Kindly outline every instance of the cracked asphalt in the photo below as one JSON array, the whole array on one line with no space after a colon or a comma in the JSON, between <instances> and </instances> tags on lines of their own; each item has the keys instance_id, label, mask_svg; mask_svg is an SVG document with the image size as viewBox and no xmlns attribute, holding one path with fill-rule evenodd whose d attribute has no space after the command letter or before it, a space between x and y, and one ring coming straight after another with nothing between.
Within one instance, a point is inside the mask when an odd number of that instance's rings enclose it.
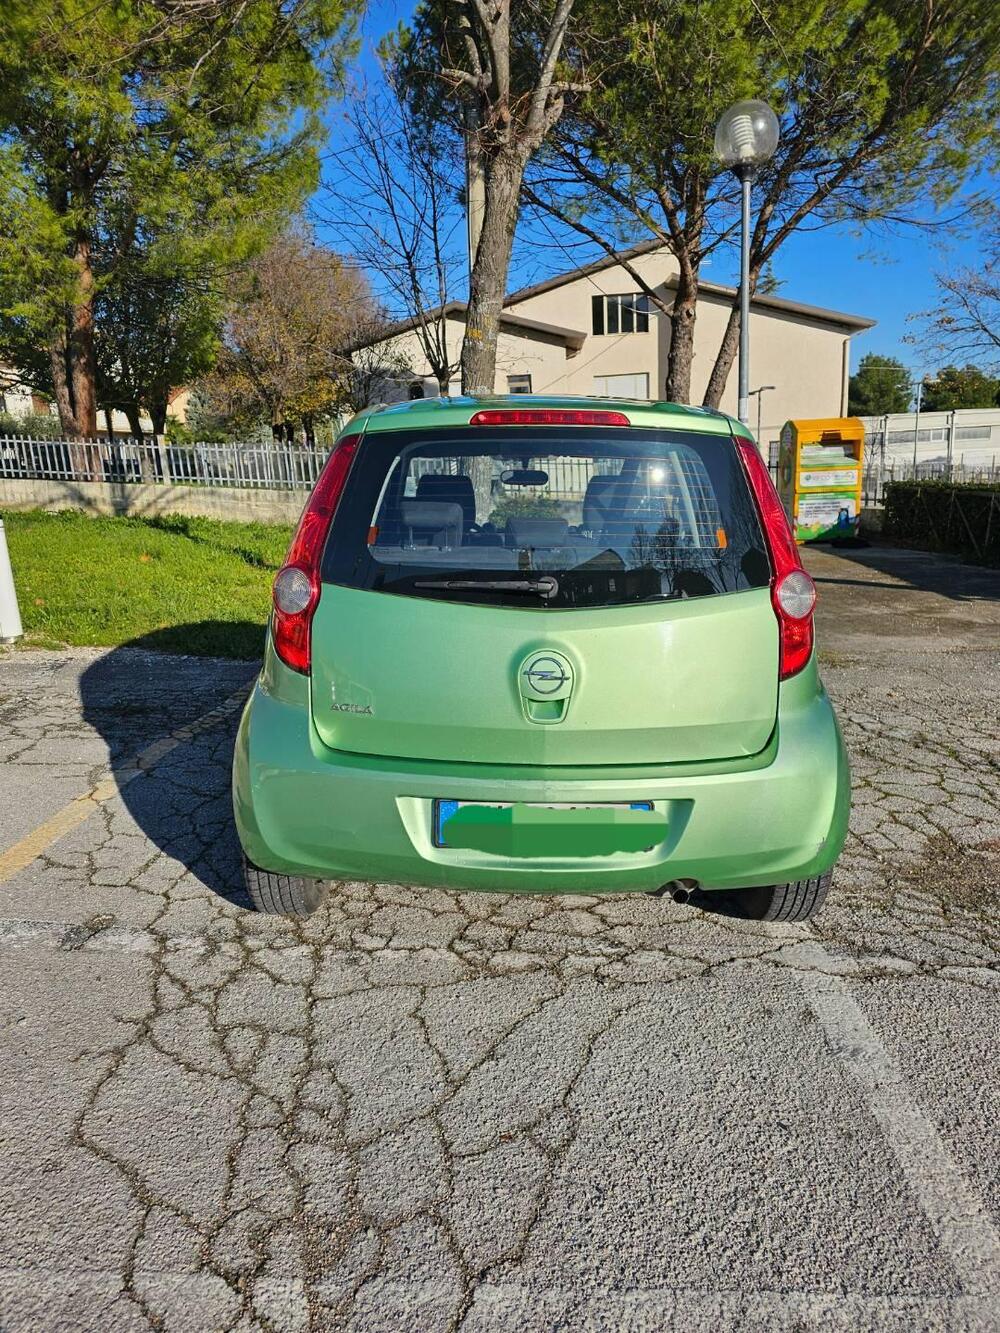
<instances>
[{"instance_id":1,"label":"cracked asphalt","mask_svg":"<svg viewBox=\"0 0 1000 1333\"><path fill-rule=\"evenodd\" d=\"M335 885L326 908L303 924L255 917L242 899L228 793L232 731L254 665L167 657L137 650L6 653L0 668L0 1330L461 1330L997 1329L1000 1325L998 890L1000 883L1000 576L927 555L876 548L807 554L821 592L820 645L825 680L839 707L856 777L851 834L826 911L809 927L747 924L642 895L524 899L354 883Z\"/></svg>"}]
</instances>

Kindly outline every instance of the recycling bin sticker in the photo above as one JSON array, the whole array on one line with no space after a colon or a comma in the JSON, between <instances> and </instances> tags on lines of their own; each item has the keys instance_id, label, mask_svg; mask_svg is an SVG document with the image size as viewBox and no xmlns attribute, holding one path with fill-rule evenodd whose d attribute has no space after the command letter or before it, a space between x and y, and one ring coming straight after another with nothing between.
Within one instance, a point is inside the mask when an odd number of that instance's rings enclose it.
<instances>
[{"instance_id":1,"label":"recycling bin sticker","mask_svg":"<svg viewBox=\"0 0 1000 1333\"><path fill-rule=\"evenodd\" d=\"M858 471L856 467L847 468L812 470L801 470L799 474L799 489L840 487L850 487L855 488L857 484Z\"/></svg>"},{"instance_id":2,"label":"recycling bin sticker","mask_svg":"<svg viewBox=\"0 0 1000 1333\"><path fill-rule=\"evenodd\" d=\"M858 521L858 505L856 491L847 491L840 493L832 492L810 495L800 495L796 519L796 535L799 540L815 540L819 538L851 537L855 534Z\"/></svg>"}]
</instances>

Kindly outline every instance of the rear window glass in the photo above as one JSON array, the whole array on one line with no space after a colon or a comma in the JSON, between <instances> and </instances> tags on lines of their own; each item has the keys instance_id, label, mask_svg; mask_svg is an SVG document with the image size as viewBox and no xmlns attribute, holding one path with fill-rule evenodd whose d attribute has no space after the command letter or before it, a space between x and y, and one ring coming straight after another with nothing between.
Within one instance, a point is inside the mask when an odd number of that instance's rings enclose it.
<instances>
[{"instance_id":1,"label":"rear window glass","mask_svg":"<svg viewBox=\"0 0 1000 1333\"><path fill-rule=\"evenodd\" d=\"M495 604L558 608L633 604L653 600L708 596L767 585L770 570L756 512L731 439L688 432L629 428L470 428L417 432L387 432L368 435L359 448L324 556L323 581L405 595Z\"/></svg>"}]
</instances>

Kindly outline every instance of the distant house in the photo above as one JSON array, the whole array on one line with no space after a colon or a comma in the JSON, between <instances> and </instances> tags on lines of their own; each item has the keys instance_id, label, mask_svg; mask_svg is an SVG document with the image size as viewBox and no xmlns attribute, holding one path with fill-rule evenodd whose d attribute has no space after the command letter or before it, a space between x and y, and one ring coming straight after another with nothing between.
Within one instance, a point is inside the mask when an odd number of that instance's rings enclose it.
<instances>
[{"instance_id":1,"label":"distant house","mask_svg":"<svg viewBox=\"0 0 1000 1333\"><path fill-rule=\"evenodd\" d=\"M514 292L505 300L498 347L497 392L534 392L646 398L663 396L670 336L669 326L619 262L606 258ZM762 441L774 440L785 419L846 415L851 338L875 325L872 319L761 294L751 304L751 386L774 385L762 398ZM732 288L702 281L697 309L692 401L701 402L735 294ZM676 262L661 243L651 242L628 250L629 261L651 288L669 293L676 284ZM405 358L426 395L438 392L415 331L416 319L394 325L385 350ZM464 332L465 304L455 300L443 308L456 361ZM735 365L722 402L723 409L735 414L737 375ZM394 390L403 398L411 387L398 382ZM752 424L756 425L756 401L751 401Z\"/></svg>"},{"instance_id":2,"label":"distant house","mask_svg":"<svg viewBox=\"0 0 1000 1333\"><path fill-rule=\"evenodd\" d=\"M49 403L20 381L20 373L15 369L0 365L0 414L16 418L24 418L30 415L49 413Z\"/></svg>"},{"instance_id":3,"label":"distant house","mask_svg":"<svg viewBox=\"0 0 1000 1333\"><path fill-rule=\"evenodd\" d=\"M20 373L16 368L0 365L0 414L18 420L25 420L32 416L50 416L58 423L58 414L54 404L20 381ZM128 438L132 433L125 412L114 408L110 414L110 438ZM190 393L186 388L179 388L171 394L169 415L182 421ZM98 413L98 438L109 438L108 412L102 408ZM148 412L141 411L140 422L147 435L152 433L152 422Z\"/></svg>"}]
</instances>

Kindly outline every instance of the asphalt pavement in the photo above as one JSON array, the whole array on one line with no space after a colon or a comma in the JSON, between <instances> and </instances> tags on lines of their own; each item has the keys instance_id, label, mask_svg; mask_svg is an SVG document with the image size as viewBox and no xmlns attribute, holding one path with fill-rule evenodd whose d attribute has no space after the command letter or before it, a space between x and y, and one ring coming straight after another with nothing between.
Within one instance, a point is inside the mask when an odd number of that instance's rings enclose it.
<instances>
[{"instance_id":1,"label":"asphalt pavement","mask_svg":"<svg viewBox=\"0 0 1000 1333\"><path fill-rule=\"evenodd\" d=\"M869 547L807 554L820 588L821 668L840 711L856 777L851 836L826 911L809 927L746 924L643 895L543 898L423 891L370 882L335 885L326 908L304 925L254 916L243 899L227 792L233 730L255 664L194 660L140 650L5 653L0 664L0 1330L26 1330L511 1330L994 1330L1000 1327L1000 971L1000 576L939 557Z\"/></svg>"}]
</instances>

